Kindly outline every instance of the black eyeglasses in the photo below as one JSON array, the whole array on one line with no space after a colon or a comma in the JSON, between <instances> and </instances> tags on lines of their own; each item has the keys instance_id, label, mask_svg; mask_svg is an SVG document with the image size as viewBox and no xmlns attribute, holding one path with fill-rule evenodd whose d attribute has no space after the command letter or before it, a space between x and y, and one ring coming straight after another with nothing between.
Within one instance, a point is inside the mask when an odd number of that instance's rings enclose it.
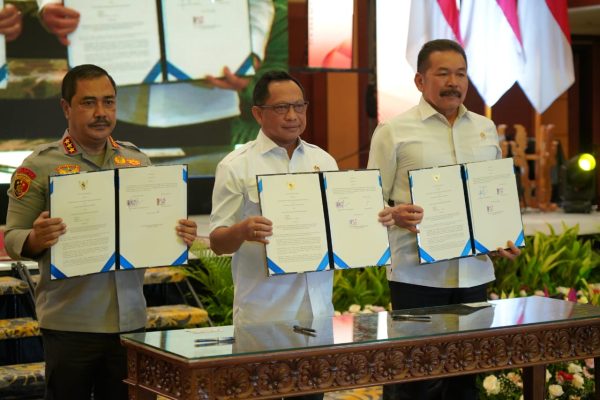
<instances>
[{"instance_id":1,"label":"black eyeglasses","mask_svg":"<svg viewBox=\"0 0 600 400\"><path fill-rule=\"evenodd\" d=\"M271 109L278 114L283 115L289 112L290 107L292 107L295 113L300 114L305 114L309 102L305 101L300 103L280 103L272 105L261 105L257 107L265 109Z\"/></svg>"}]
</instances>

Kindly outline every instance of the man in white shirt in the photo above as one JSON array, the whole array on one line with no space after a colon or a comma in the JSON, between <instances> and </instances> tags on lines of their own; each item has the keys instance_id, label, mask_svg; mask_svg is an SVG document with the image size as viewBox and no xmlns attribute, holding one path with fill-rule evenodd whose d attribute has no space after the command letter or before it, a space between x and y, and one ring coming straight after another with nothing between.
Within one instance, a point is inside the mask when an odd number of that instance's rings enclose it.
<instances>
[{"instance_id":1,"label":"man in white shirt","mask_svg":"<svg viewBox=\"0 0 600 400\"><path fill-rule=\"evenodd\" d=\"M232 270L235 289L233 315L234 325L281 320L303 320L333 315L332 295L333 271L326 271L268 277L265 268L265 245L272 233L272 222L261 215L258 200L256 175L261 174L338 170L336 162L328 153L318 147L305 142L299 137L306 127L306 110L309 103L305 101L303 88L297 80L284 71L268 71L256 84L252 112L261 127L257 139L230 153L219 164L216 172L210 228L210 247L218 254L233 253ZM307 399L322 398L322 394L302 397Z\"/></svg>"},{"instance_id":2,"label":"man in white shirt","mask_svg":"<svg viewBox=\"0 0 600 400\"><path fill-rule=\"evenodd\" d=\"M468 87L467 62L464 50L455 42L443 39L425 43L418 56L418 69L414 82L423 95L418 105L380 125L372 136L368 167L381 169L384 199L394 205L379 212L380 221L390 227L390 241L392 253L392 263L387 272L393 309L404 309L460 303L485 301L487 297L487 284L495 279L493 265L488 256L478 256L419 266L415 234L423 216L423 208L411 203L407 171L414 169L502 158L495 126L491 120L467 110L463 104ZM478 395L473 375L442 380L384 386L384 399L476 399ZM510 242L506 244L509 250L498 249L499 255L512 259L521 252Z\"/></svg>"}]
</instances>

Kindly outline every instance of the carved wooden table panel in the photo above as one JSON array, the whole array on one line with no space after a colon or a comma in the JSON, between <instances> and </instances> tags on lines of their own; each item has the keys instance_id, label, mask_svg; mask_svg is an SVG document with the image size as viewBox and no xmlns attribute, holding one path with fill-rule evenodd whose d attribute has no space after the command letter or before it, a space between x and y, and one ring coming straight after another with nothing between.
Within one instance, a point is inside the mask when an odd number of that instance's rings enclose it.
<instances>
[{"instance_id":1,"label":"carved wooden table panel","mask_svg":"<svg viewBox=\"0 0 600 400\"><path fill-rule=\"evenodd\" d=\"M476 308L468 313L439 307L415 310L410 313L431 315L431 322L393 321L388 313L335 317L330 320L314 320L311 325L317 330L317 337L307 337L289 329L298 321L235 328L235 344L210 346L186 347L186 343L193 343L203 330L171 331L125 335L122 342L128 348L128 380L131 399L151 399L151 392L175 399L244 399L279 398L286 396L441 377L520 367L526 368L525 394L527 398L544 399L544 368L534 367L565 360L600 357L600 309L589 305L582 305L551 299L533 297L496 301L492 307Z\"/></svg>"}]
</instances>

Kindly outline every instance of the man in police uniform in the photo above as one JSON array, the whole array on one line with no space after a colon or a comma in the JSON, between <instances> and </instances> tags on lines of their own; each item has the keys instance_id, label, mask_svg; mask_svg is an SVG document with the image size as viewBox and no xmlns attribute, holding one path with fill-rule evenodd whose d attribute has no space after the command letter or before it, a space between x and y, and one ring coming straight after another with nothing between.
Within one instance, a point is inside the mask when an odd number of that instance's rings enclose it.
<instances>
[{"instance_id":1,"label":"man in police uniform","mask_svg":"<svg viewBox=\"0 0 600 400\"><path fill-rule=\"evenodd\" d=\"M29 258L39 261L41 278L36 290L36 310L42 332L46 365L46 399L89 399L93 390L95 399L127 399L127 390L122 381L126 376L126 355L119 342L119 333L144 329L146 321L146 311L143 293L143 270L133 270L97 274L61 280L50 280L50 255L48 249L57 242L67 228L59 217L50 218L48 210L48 175L150 165L149 158L131 143L116 141L110 136L116 124L116 85L106 71L94 65L81 65L71 70L63 79L61 105L69 126L59 141L38 147L14 173L9 191L6 238L6 250L14 259ZM196 236L196 223L188 220L180 220L176 229L178 235L190 246Z\"/></svg>"}]
</instances>

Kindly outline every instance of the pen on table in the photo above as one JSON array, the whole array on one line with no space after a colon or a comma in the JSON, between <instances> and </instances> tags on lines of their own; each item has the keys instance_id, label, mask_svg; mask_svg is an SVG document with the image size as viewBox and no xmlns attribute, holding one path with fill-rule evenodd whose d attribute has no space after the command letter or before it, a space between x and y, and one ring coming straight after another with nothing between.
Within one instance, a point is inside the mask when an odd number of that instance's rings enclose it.
<instances>
[{"instance_id":1,"label":"pen on table","mask_svg":"<svg viewBox=\"0 0 600 400\"><path fill-rule=\"evenodd\" d=\"M234 337L220 337L216 338L199 338L194 340L195 345L198 346L204 345L219 344L225 344L232 343L236 340L235 339Z\"/></svg>"},{"instance_id":2,"label":"pen on table","mask_svg":"<svg viewBox=\"0 0 600 400\"><path fill-rule=\"evenodd\" d=\"M395 314L397 315L392 315L392 320L410 321L427 322L431 321L431 316L427 315L421 315L401 314Z\"/></svg>"},{"instance_id":3,"label":"pen on table","mask_svg":"<svg viewBox=\"0 0 600 400\"><path fill-rule=\"evenodd\" d=\"M302 333L315 334L316 334L316 330L308 327L303 327L298 325L294 325L293 328L294 331Z\"/></svg>"}]
</instances>

